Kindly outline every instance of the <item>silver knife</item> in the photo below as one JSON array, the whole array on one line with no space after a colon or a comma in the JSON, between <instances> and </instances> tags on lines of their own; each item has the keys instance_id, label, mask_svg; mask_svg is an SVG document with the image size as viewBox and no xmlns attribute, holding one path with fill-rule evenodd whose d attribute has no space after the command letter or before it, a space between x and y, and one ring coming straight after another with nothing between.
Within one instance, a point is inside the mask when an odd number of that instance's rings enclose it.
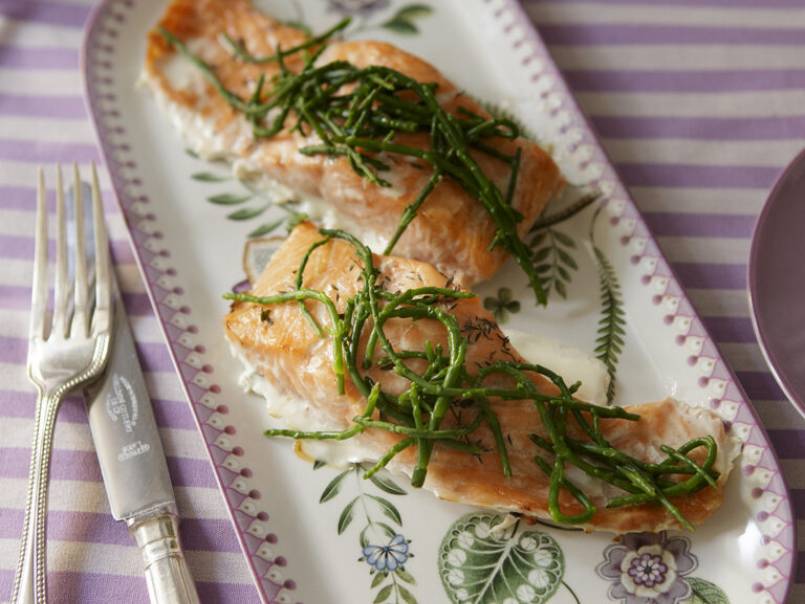
<instances>
[{"instance_id":1,"label":"silver knife","mask_svg":"<svg viewBox=\"0 0 805 604\"><path fill-rule=\"evenodd\" d=\"M199 599L180 544L177 507L164 453L151 403L137 355L131 331L119 293L116 287L115 332L105 375L85 392L89 423L113 517L119 521L125 521L143 556L149 597L153 604L197 604ZM91 199L86 193L83 199Z\"/></svg>"}]
</instances>

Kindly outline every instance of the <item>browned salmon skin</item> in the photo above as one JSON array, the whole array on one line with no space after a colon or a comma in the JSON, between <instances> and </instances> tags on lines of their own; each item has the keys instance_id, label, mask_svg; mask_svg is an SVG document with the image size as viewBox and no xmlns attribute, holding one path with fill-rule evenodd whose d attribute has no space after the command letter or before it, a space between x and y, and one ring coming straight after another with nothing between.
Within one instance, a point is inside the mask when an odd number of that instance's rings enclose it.
<instances>
[{"instance_id":1,"label":"browned salmon skin","mask_svg":"<svg viewBox=\"0 0 805 604\"><path fill-rule=\"evenodd\" d=\"M382 157L392 168L382 174L392 187L374 185L354 171L346 157L306 156L298 152L299 148L321 142L316 135L284 132L267 139L254 140L246 118L233 108L193 66L154 29L149 36L143 77L164 110L171 114L190 146L204 157L223 157L235 162L238 170L277 182L303 200L315 200L351 232L380 251L394 234L405 208L415 200L433 174L428 164L393 155ZM158 25L176 36L213 68L224 85L245 99L251 95L260 74L275 75L279 69L276 63L257 65L240 62L222 42L222 33L242 43L252 55L272 55L278 47L289 48L306 40L302 31L284 25L255 9L247 0L173 0ZM497 227L481 203L450 178L444 178L433 190L394 249L394 254L426 261L467 286L491 277L508 257L500 247L489 250ZM390 67L419 81L436 83L439 102L448 112L456 114L461 107L487 117L488 113L475 101L460 91L429 63L390 44L376 41L364 40L332 43L318 60L320 64L343 59L359 67L374 65ZM525 139L508 140L492 138L489 145L510 156L521 149L521 163L512 205L523 217L516 227L521 238L525 236L552 196L562 187L562 178L552 158L536 144ZM477 163L501 191L506 191L511 170L508 165L481 152L472 152ZM422 146L425 135L399 135L396 142ZM301 69L301 58L297 54L286 60L291 71Z\"/></svg>"},{"instance_id":2,"label":"browned salmon skin","mask_svg":"<svg viewBox=\"0 0 805 604\"><path fill-rule=\"evenodd\" d=\"M225 320L226 334L239 355L281 394L299 402L310 417L314 414L321 429L342 431L363 409L366 401L349 382L345 394L339 395L332 366L331 338L317 335L294 302L265 307L249 303L235 303ZM513 476L504 477L491 433L481 426L476 433L487 451L478 457L436 444L424 486L446 500L547 518L549 480L532 461L538 450L528 435L545 433L532 401L491 401L509 447ZM640 421L602 420L603 435L615 447L646 462L662 462L661 444L678 447L692 439L710 434L719 446L715 468L719 473L718 488L705 488L692 495L671 499L690 522L700 524L719 507L734 455L732 443L718 415L669 400L627 408L641 417ZM302 286L327 293L341 313L347 300L361 290L360 263L352 245L335 239L312 252ZM468 345L466 365L469 372L493 361L520 361L520 356L476 297L452 302L450 311L457 319ZM621 492L570 469L567 476L583 486L598 510L585 528L618 532L658 530L678 525L662 506L647 505L607 510L605 501ZM294 290L297 269L306 251L323 236L309 223L302 223L290 234L253 287L253 294L264 296ZM444 287L448 280L431 265L415 260L378 256L374 257L384 289L394 292L425 286ZM447 347L444 327L435 320L391 319L383 328L396 350L421 350L426 341ZM363 460L375 461L402 436L370 428L344 445L353 446ZM374 364L367 374L387 392L397 394L408 386L407 380ZM411 447L395 458L389 469L410 475L416 462L416 451ZM581 513L581 505L564 492L559 502L567 514ZM329 322L322 304L307 303L309 310L323 326ZM553 387L545 379L535 375L536 386L547 393ZM446 419L445 426L457 420Z\"/></svg>"}]
</instances>

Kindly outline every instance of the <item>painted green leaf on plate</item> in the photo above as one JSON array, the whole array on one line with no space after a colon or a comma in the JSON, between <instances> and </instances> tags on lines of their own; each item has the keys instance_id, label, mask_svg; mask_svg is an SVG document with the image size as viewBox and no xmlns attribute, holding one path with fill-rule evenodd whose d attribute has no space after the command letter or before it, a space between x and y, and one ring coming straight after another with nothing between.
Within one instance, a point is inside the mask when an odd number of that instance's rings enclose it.
<instances>
[{"instance_id":1,"label":"painted green leaf on plate","mask_svg":"<svg viewBox=\"0 0 805 604\"><path fill-rule=\"evenodd\" d=\"M271 233L284 223L285 217L276 221L269 223L265 223L249 233L247 236L250 238L256 238L265 236Z\"/></svg>"},{"instance_id":2,"label":"painted green leaf on plate","mask_svg":"<svg viewBox=\"0 0 805 604\"><path fill-rule=\"evenodd\" d=\"M376 502L384 515L399 525L402 525L402 519L400 513L396 507L396 506L386 499L375 495L366 495Z\"/></svg>"},{"instance_id":3,"label":"painted green leaf on plate","mask_svg":"<svg viewBox=\"0 0 805 604\"><path fill-rule=\"evenodd\" d=\"M383 27L400 34L415 34L419 31L414 21L419 18L429 16L432 12L432 8L424 4L409 4L401 8L388 20L380 25Z\"/></svg>"},{"instance_id":4,"label":"painted green leaf on plate","mask_svg":"<svg viewBox=\"0 0 805 604\"><path fill-rule=\"evenodd\" d=\"M374 474L369 477L372 483L381 490L389 494L396 495L405 495L406 491L399 486L393 479L386 475L382 474ZM369 469L370 465L366 464L363 469Z\"/></svg>"},{"instance_id":5,"label":"painted green leaf on plate","mask_svg":"<svg viewBox=\"0 0 805 604\"><path fill-rule=\"evenodd\" d=\"M251 208L245 208L229 214L227 216L228 219L241 221L251 219L260 215L268 208L270 204L261 207Z\"/></svg>"},{"instance_id":6,"label":"painted green leaf on plate","mask_svg":"<svg viewBox=\"0 0 805 604\"><path fill-rule=\"evenodd\" d=\"M729 604L729 600L725 592L719 587L713 583L696 577L688 577L687 581L691 587L693 592L691 596L682 603L684 604Z\"/></svg>"},{"instance_id":7,"label":"painted green leaf on plate","mask_svg":"<svg viewBox=\"0 0 805 604\"><path fill-rule=\"evenodd\" d=\"M405 18L413 18L430 15L433 11L431 7L425 4L418 3L414 4L410 4L400 8L395 16Z\"/></svg>"},{"instance_id":8,"label":"painted green leaf on plate","mask_svg":"<svg viewBox=\"0 0 805 604\"><path fill-rule=\"evenodd\" d=\"M191 175L191 178L197 181L204 182L221 182L229 179L227 177L219 175L209 172L198 172Z\"/></svg>"},{"instance_id":9,"label":"painted green leaf on plate","mask_svg":"<svg viewBox=\"0 0 805 604\"><path fill-rule=\"evenodd\" d=\"M382 583L386 576L386 574L381 572L379 572L375 574L371 584L371 588L373 589L375 588Z\"/></svg>"},{"instance_id":10,"label":"painted green leaf on plate","mask_svg":"<svg viewBox=\"0 0 805 604\"><path fill-rule=\"evenodd\" d=\"M393 584L389 584L382 588L378 593L374 600L374 604L378 604L387 600L390 595L393 588Z\"/></svg>"},{"instance_id":11,"label":"painted green leaf on plate","mask_svg":"<svg viewBox=\"0 0 805 604\"><path fill-rule=\"evenodd\" d=\"M406 604L417 604L417 600L409 590L402 585L398 583L397 589L400 596Z\"/></svg>"},{"instance_id":12,"label":"painted green leaf on plate","mask_svg":"<svg viewBox=\"0 0 805 604\"><path fill-rule=\"evenodd\" d=\"M339 492L341 483L344 479L351 471L351 468L342 472L332 479L325 488L320 497L319 503L323 503L337 496Z\"/></svg>"},{"instance_id":13,"label":"painted green leaf on plate","mask_svg":"<svg viewBox=\"0 0 805 604\"><path fill-rule=\"evenodd\" d=\"M337 527L337 532L339 535L344 533L344 532L352 522L353 516L353 509L356 503L360 499L357 496L346 505L339 517Z\"/></svg>"},{"instance_id":14,"label":"painted green leaf on plate","mask_svg":"<svg viewBox=\"0 0 805 604\"><path fill-rule=\"evenodd\" d=\"M461 518L453 525L441 544L439 556L439 568L440 576L451 602L466 604L492 604L508 601L543 604L551 598L561 583L564 572L564 556L557 542L548 534L537 531L525 531L518 534L515 527L499 527L505 516L480 513L471 513Z\"/></svg>"},{"instance_id":15,"label":"painted green leaf on plate","mask_svg":"<svg viewBox=\"0 0 805 604\"><path fill-rule=\"evenodd\" d=\"M411 22L405 19L394 18L382 24L384 28L394 31L397 33L408 34L414 34L418 32L417 27Z\"/></svg>"},{"instance_id":16,"label":"painted green leaf on plate","mask_svg":"<svg viewBox=\"0 0 805 604\"><path fill-rule=\"evenodd\" d=\"M227 193L210 196L206 199L213 204L222 205L237 205L245 202L251 199L252 195L236 195Z\"/></svg>"}]
</instances>

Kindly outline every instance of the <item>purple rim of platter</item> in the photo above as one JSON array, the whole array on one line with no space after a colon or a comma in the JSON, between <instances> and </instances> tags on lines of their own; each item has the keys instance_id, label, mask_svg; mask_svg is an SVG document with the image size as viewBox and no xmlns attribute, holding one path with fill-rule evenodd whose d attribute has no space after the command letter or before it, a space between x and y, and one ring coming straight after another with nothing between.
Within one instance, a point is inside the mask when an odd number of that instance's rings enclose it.
<instances>
[{"instance_id":1,"label":"purple rim of platter","mask_svg":"<svg viewBox=\"0 0 805 604\"><path fill-rule=\"evenodd\" d=\"M753 235L748 268L749 294L752 322L763 353L778 383L795 408L805 417L805 306L802 302L805 298L805 239L802 234L805 223L805 150L802 150L778 177L758 218Z\"/></svg>"},{"instance_id":2,"label":"purple rim of platter","mask_svg":"<svg viewBox=\"0 0 805 604\"><path fill-rule=\"evenodd\" d=\"M221 493L235 533L250 569L260 599L268 604L276 604L278 594L283 590L294 591L298 585L292 579L272 580L268 575L276 559L278 568L285 565L284 557L263 554L263 549L278 542L275 534L262 529L268 516L259 502L249 501L253 492L239 487L240 483L249 484L243 478L252 472L246 467L230 465L232 458L242 456L243 448L235 445L235 439L227 435L225 425L215 428L204 422L215 412L225 415L228 411L225 405L216 406L216 394L221 390L215 385L196 381L211 366L186 362L190 354L203 359L204 347L189 346L183 338L197 331L192 325L177 326L174 318L190 311L189 307L175 308L165 303L164 296L169 293L158 281L162 274L176 275L175 269L156 270L147 263L158 255L144 246L151 233L140 227L149 218L137 215L132 206L144 198L137 192L144 182L139 178L136 164L119 158L126 156L125 130L121 125L111 131L100 116L116 114L113 95L105 94L98 89L100 81L110 84L113 80L112 62L107 59L113 54L117 28L126 27L127 12L136 6L135 0L102 0L92 10L86 22L80 57L80 67L84 82L84 94L104 162L112 181L115 199L124 215L129 239L139 271L147 286L146 291L168 346L168 351L190 407L197 428L205 444L216 482ZM105 54L107 58L99 61L92 53ZM162 241L162 252L168 252L168 242ZM230 444L222 448L222 437ZM100 41L104 34L113 38ZM103 77L98 75L97 70L104 71ZM111 21L114 25L109 25L101 21ZM259 524L261 531L253 530Z\"/></svg>"},{"instance_id":3,"label":"purple rim of platter","mask_svg":"<svg viewBox=\"0 0 805 604\"><path fill-rule=\"evenodd\" d=\"M269 516L264 509L265 501L256 501L246 514L241 508L245 496L235 487L240 475L227 465L226 451L244 451L234 444L238 436L226 437L228 449L221 449L222 428L213 430L208 421L216 396L215 385L205 382L199 363L203 362L204 350L196 350L194 364L187 363L190 350L183 336L193 333L192 324L177 329L176 317L184 311L165 303L163 286L158 282L162 274L148 264L155 254L144 245L156 226L154 214L140 216L134 207L142 194L143 182L135 162L126 160L125 132L118 119L116 128L108 127L109 116L118 115L114 97L100 90L114 80L112 61L117 29L125 27L127 13L136 6L135 0L102 0L92 11L87 23L81 55L86 100L104 160L111 177L116 200L124 214L137 265L147 285L147 292L168 344L168 349L190 405L195 421L205 443L216 479L262 600L273 604L281 588L292 592L297 587L294 581L275 582L269 577L272 561L260 553L261 543L277 543L252 529L259 524L263 531ZM533 83L544 77L552 78L551 86L571 118L569 126L581 130L582 142L593 149L592 161L602 167L601 174L590 182L609 194L614 224L628 225L629 235L621 240L624 246L631 240L643 240L645 248L631 260L645 270L641 280L644 285L661 285L665 295L678 303L675 312L664 317L666 325L679 320L684 327L686 335L676 335L676 344L684 344L688 336L702 341L700 356L712 361L712 371L698 383L703 390L716 383L720 392L714 400L714 407L723 400L735 403L738 408L730 424L743 429L742 441L758 450L756 466L745 462L741 469L747 474L762 468L771 476L765 490L779 498L775 508L769 512L761 512L765 518L773 517L781 523L778 531L768 535L759 524L764 539L775 540L786 552L767 564L776 568L780 578L766 587L757 582L753 587L754 593L766 592L773 601L782 604L791 588L797 553L796 532L791 503L779 463L764 429L732 371L726 366L628 193L623 186L532 23L516 0L483 0L484 4L498 6L493 13L497 26L509 37L512 53L525 44L532 50L522 59L524 65L542 65L529 77ZM650 303L657 290L646 287L645 294ZM171 242L162 240L159 245L167 252ZM173 279L179 278L174 269L162 269L169 272ZM151 221L150 230L141 228L147 220ZM709 396L709 391L702 391L702 399Z\"/></svg>"},{"instance_id":4,"label":"purple rim of platter","mask_svg":"<svg viewBox=\"0 0 805 604\"><path fill-rule=\"evenodd\" d=\"M522 30L522 35L513 43L516 48L527 40L536 48L530 58L537 57L544 59L544 71L556 79L565 106L572 115L573 122L583 131L583 141L594 148L594 157L605 166L604 174L591 183L604 190L603 183L609 183L614 190L608 197L626 200L622 216L632 219L635 224L631 237L643 237L648 241L642 257L651 256L656 262L653 275L668 278L667 291L680 300L676 315L686 315L692 320L689 334L704 337L703 354L707 351L716 364L713 375L720 375L727 383L724 397L739 402L740 408L733 422L743 421L751 426L751 433L742 441L764 448L765 467L776 474L769 486L776 480L780 501L773 513L787 525L778 534L790 531L785 543L788 553L771 564L780 572L781 580L758 591L759 584L753 585L753 591L767 592L776 603L785 604L793 585L797 559L797 526L786 481L780 470L780 464L769 437L758 415L732 369L725 363L712 338L702 322L696 310L692 307L673 270L642 217L630 194L626 189L600 143L594 127L585 116L560 71L552 59L549 51L534 25L517 0L499 0L504 6L495 13L497 17L509 12L514 18L506 27L507 31L516 27ZM740 470L749 471L754 467L744 466ZM646 275L642 282L649 283ZM535 73L532 80L540 76ZM484 0L487 4L493 0Z\"/></svg>"}]
</instances>

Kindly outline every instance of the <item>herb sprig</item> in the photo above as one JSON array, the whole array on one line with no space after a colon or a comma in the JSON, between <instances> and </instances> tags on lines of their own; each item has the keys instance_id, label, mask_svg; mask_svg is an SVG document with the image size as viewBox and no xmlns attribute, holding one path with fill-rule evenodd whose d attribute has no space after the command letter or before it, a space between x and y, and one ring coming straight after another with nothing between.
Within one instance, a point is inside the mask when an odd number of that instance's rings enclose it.
<instances>
[{"instance_id":1,"label":"herb sprig","mask_svg":"<svg viewBox=\"0 0 805 604\"><path fill-rule=\"evenodd\" d=\"M241 44L229 38L227 43L235 58L250 63L275 63L280 71L272 79L272 89L264 93L265 77L261 75L249 99L244 99L223 84L212 67L192 51L174 34L163 28L157 30L169 44L193 63L228 104L250 120L255 138L271 137L287 129L306 135L315 133L321 142L300 148L299 153L312 156L346 157L355 171L372 184L382 187L392 186L382 175L392 168L382 155L402 156L431 168L433 176L401 218L400 225L385 251L389 254L423 202L442 176L449 177L483 205L497 227L489 248L500 246L511 253L527 277L538 303L545 304L547 300L545 288L531 258L531 250L520 238L516 227L523 217L512 205L522 151L509 155L487 142L490 138L516 140L520 133L517 124L507 117L486 117L462 107L454 114L447 112L437 100L437 84L420 82L394 69L377 65L361 68L341 59L318 66L317 60L331 37L350 23L344 20L323 34L287 50L278 48L275 54L264 57L254 56ZM481 168L471 151L483 153L508 165L512 174L504 193ZM401 142L400 134L424 134L424 145ZM294 72L287 67L287 59L300 54L304 62L300 71Z\"/></svg>"},{"instance_id":2,"label":"herb sprig","mask_svg":"<svg viewBox=\"0 0 805 604\"><path fill-rule=\"evenodd\" d=\"M638 421L640 417L621 408L593 406L573 397L580 383L567 386L560 376L540 365L498 361L471 373L466 364L468 341L448 307L473 294L447 288L423 287L396 293L387 292L379 285L371 251L353 236L338 230L321 230L324 238L310 247L297 270L296 290L264 297L238 293L225 294L226 300L269 306L295 301L318 334L332 339L334 372L339 393L345 393L347 378L367 401L364 410L342 431L267 430L266 435L319 440L347 440L367 430L381 430L401 436L363 476L370 478L404 450L415 446L418 452L411 483L417 487L424 485L432 453L436 444L476 455L486 451L473 437L483 425L492 435L504 477L512 476L506 440L492 404L493 399L532 401L548 436L532 435L534 442L553 458L535 457L535 462L550 478L548 509L554 521L573 524L590 521L597 509L586 494L566 476L568 465L620 488L625 494L608 501L607 508L653 503L661 505L684 527L693 528L669 497L688 495L715 483L716 442L710 437L692 440L677 449L663 445L667 460L649 465L612 446L604 437L601 423L610 420ZM253 64L276 64L280 72L271 78L271 90L265 93L266 75L261 75L248 99L226 88L213 69L172 33L160 27L162 38L192 62L228 104L251 122L255 138L268 138L286 130L317 136L320 142L299 149L302 154L347 158L354 171L376 186L390 187L383 173L391 169L386 156L400 155L431 169L432 176L414 202L407 208L385 253L389 254L440 178L451 178L482 204L498 227L490 247L501 246L512 254L528 278L538 302L545 304L546 292L528 246L519 237L516 226L523 218L512 205L522 151L509 156L487 142L491 138L515 140L520 130L511 118L483 116L461 107L456 115L446 112L436 98L437 84L419 82L394 69L378 66L359 68L344 60L316 65L327 41L350 23L346 20L320 35L290 49L277 48L275 54L257 58L232 38L224 38L236 59ZM323 292L305 288L303 276L310 254L335 238L353 246L362 264L362 287L340 315L332 299ZM392 319L436 320L447 333L447 350L425 343L424 350L395 350L383 328ZM410 387L395 397L362 372L375 362L409 381ZM510 177L504 194L480 167L472 153L483 153L510 166ZM326 330L310 315L306 302L324 304L329 322ZM443 429L444 418L459 407L473 417L467 422ZM566 514L559 504L563 490L584 507L580 514ZM534 374L547 378L559 392L549 395L535 388ZM487 377L499 374L509 377L515 385L509 388L488 386ZM414 357L426 361L425 371L417 374L405 361ZM399 140L405 134L425 135L424 146ZM287 60L298 53L302 58L301 71L290 71ZM706 461L699 466L688 454L703 447ZM574 422L588 438L574 439L567 430ZM362 341L367 341L363 358L357 358ZM668 475L690 476L675 483Z\"/></svg>"},{"instance_id":3,"label":"herb sprig","mask_svg":"<svg viewBox=\"0 0 805 604\"><path fill-rule=\"evenodd\" d=\"M613 420L638 421L641 417L620 407L599 407L574 398L580 383L568 386L560 376L544 366L510 361L496 361L471 372L466 357L468 342L450 308L473 294L444 287L422 287L394 293L385 290L378 282L379 273L369 248L344 231L322 229L323 238L310 245L296 272L296 290L265 297L227 292L225 299L267 306L293 301L311 301L325 305L330 324L325 332L333 339L333 371L343 394L347 377L367 402L362 413L341 431L268 430L265 435L314 440L347 440L369 430L381 430L401 436L364 475L370 478L404 450L415 446L418 452L411 483L415 487L423 486L435 444L477 455L485 451L481 440L472 438L483 426L491 433L504 476L511 477L507 441L492 404L493 400L526 400L532 402L545 430L545 435L532 435L532 441L553 459L537 455L535 462L550 478L549 513L556 522L574 524L590 521L597 509L587 495L566 476L569 465L622 490L624 494L607 501L608 508L654 503L663 506L684 528L693 528L670 498L689 495L714 484L719 475L713 468L718 451L713 437L694 439L678 448L661 447L667 458L659 464L646 463L613 446L605 437L602 423ZM323 292L304 288L304 271L311 254L334 239L352 245L361 264L360 291L344 302L344 312L339 314L333 301ZM391 319L436 320L448 336L446 350L426 342L423 350L396 350L385 332L384 325ZM394 397L363 372L375 363L408 380L408 388ZM584 507L580 514L565 514L559 502L563 490ZM533 376L541 375L552 383L558 393L552 395L537 388ZM461 409L464 420L448 428L442 426L447 414ZM514 384L508 387L489 386L489 376L504 376ZM413 358L425 360L426 368L419 374L405 362ZM705 449L705 461L698 465L689 454L701 448ZM687 476L683 481L670 480L670 475ZM365 341L365 353L357 354ZM572 436L580 432L585 438Z\"/></svg>"}]
</instances>

